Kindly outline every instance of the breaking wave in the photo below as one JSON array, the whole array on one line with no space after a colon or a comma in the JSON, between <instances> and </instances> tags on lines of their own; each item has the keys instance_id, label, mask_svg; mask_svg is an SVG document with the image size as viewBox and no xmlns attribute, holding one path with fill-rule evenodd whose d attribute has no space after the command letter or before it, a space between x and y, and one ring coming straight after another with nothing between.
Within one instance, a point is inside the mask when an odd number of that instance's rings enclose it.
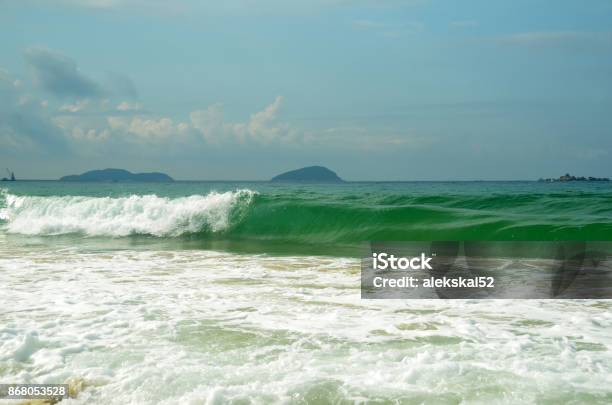
<instances>
[{"instance_id":1,"label":"breaking wave","mask_svg":"<svg viewBox=\"0 0 612 405\"><path fill-rule=\"evenodd\" d=\"M61 196L26 196L0 193L0 227L4 232L29 235L50 235L75 234L116 237L135 235L145 235L171 238L184 236L207 239L275 241L303 244L352 244L372 240L610 240L612 233L612 207L609 192L573 194L536 193L506 194L410 194L366 193L310 194L293 190L261 192L245 189L179 197L164 197L156 195L131 195L123 197Z\"/></svg>"},{"instance_id":2,"label":"breaking wave","mask_svg":"<svg viewBox=\"0 0 612 405\"><path fill-rule=\"evenodd\" d=\"M5 208L0 209L0 219L6 222L5 228L6 232L33 235L55 235L79 233L91 236L125 236L137 234L172 237L190 233L226 231L232 224L237 222L254 197L255 192L246 189L222 193L212 192L206 195L198 195L176 198L169 198L152 195L136 195L114 198L109 197L55 196L44 197L34 196L18 196L5 193Z\"/></svg>"}]
</instances>

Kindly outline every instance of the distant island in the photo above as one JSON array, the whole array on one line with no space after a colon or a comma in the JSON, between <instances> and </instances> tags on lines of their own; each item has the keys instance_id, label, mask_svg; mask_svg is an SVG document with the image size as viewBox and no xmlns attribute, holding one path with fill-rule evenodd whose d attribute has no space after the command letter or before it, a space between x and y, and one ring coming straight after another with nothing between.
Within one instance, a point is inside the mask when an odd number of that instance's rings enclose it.
<instances>
[{"instance_id":1,"label":"distant island","mask_svg":"<svg viewBox=\"0 0 612 405\"><path fill-rule=\"evenodd\" d=\"M606 182L610 181L610 178L585 177L583 176L579 177L573 176L568 173L558 178L541 178L537 181L542 182L571 182L576 181L599 182Z\"/></svg>"},{"instance_id":2,"label":"distant island","mask_svg":"<svg viewBox=\"0 0 612 405\"><path fill-rule=\"evenodd\" d=\"M299 182L322 183L340 183L345 182L336 173L327 168L320 166L311 166L286 172L276 176L271 179L272 182Z\"/></svg>"},{"instance_id":3,"label":"distant island","mask_svg":"<svg viewBox=\"0 0 612 405\"><path fill-rule=\"evenodd\" d=\"M96 170L89 171L79 175L69 175L60 178L60 181L71 182L173 182L174 180L169 176L167 174L155 172L151 173L132 173L126 170L108 168L110 169Z\"/></svg>"}]
</instances>

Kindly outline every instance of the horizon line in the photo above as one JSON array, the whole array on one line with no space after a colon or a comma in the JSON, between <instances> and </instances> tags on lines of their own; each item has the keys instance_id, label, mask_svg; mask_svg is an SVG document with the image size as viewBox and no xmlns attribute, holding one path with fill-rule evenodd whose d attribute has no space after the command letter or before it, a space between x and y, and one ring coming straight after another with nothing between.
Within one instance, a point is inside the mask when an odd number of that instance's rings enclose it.
<instances>
[{"instance_id":1,"label":"horizon line","mask_svg":"<svg viewBox=\"0 0 612 405\"><path fill-rule=\"evenodd\" d=\"M42 181L49 182L78 183L100 183L104 184L111 183L157 183L161 184L177 182L224 182L263 183L286 184L332 184L355 183L399 183L422 182L543 182L538 179L466 179L460 180L456 179L432 180L423 179L415 180L344 180L340 182L292 181L272 181L271 179L265 180L252 180L245 179L241 180L233 179L174 179L168 182L158 181L139 182L137 181L120 181L116 182L110 181L63 181L60 179L41 179L27 178L25 179L18 179L14 181L0 181L0 184L6 183ZM560 183L563 181L555 181Z\"/></svg>"}]
</instances>

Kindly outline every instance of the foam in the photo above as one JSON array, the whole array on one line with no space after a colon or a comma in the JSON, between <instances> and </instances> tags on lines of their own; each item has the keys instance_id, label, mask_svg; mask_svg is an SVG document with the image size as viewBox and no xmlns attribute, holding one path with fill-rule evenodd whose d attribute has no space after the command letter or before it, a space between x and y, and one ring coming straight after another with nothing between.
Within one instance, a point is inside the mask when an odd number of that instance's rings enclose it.
<instances>
[{"instance_id":1,"label":"foam","mask_svg":"<svg viewBox=\"0 0 612 405\"><path fill-rule=\"evenodd\" d=\"M71 378L84 381L84 390L70 403L81 404L126 403L142 404L213 403L313 403L377 401L395 403L542 403L587 402L609 397L612 384L612 353L607 349L612 343L612 315L609 302L589 300L444 301L360 300L358 260L344 258L243 255L211 251L153 250L90 251L75 247L58 251L47 246L33 251L31 246L0 245L0 381L61 382Z\"/></svg>"},{"instance_id":2,"label":"foam","mask_svg":"<svg viewBox=\"0 0 612 405\"><path fill-rule=\"evenodd\" d=\"M213 192L206 195L195 195L177 198L169 198L152 195L132 195L125 197L50 196L46 197L30 196L19 196L5 193L6 208L0 209L0 219L6 222L5 230L10 233L33 235L55 235L77 233L93 236L125 236L133 234L140 234L158 236L176 236L187 233L206 232L221 232L229 228L234 214L238 214L250 204L256 192L246 189L221 193Z\"/></svg>"}]
</instances>

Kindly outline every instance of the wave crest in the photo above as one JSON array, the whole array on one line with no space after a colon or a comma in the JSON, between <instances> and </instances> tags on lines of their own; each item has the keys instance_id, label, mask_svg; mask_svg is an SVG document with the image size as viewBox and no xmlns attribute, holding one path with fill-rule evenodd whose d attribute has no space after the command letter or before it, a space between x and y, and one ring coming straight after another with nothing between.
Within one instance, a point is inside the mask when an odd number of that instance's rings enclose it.
<instances>
[{"instance_id":1,"label":"wave crest","mask_svg":"<svg viewBox=\"0 0 612 405\"><path fill-rule=\"evenodd\" d=\"M5 228L7 232L31 235L55 235L77 233L93 236L126 236L136 234L159 236L178 236L183 234L203 232L222 232L229 229L234 223L244 216L245 211L250 205L256 192L246 189L221 193L211 192L206 195L197 195L175 198L160 197L156 195L132 195L125 197L50 196L46 197L20 196L4 193L6 207L0 210L0 219L6 222Z\"/></svg>"}]
</instances>

